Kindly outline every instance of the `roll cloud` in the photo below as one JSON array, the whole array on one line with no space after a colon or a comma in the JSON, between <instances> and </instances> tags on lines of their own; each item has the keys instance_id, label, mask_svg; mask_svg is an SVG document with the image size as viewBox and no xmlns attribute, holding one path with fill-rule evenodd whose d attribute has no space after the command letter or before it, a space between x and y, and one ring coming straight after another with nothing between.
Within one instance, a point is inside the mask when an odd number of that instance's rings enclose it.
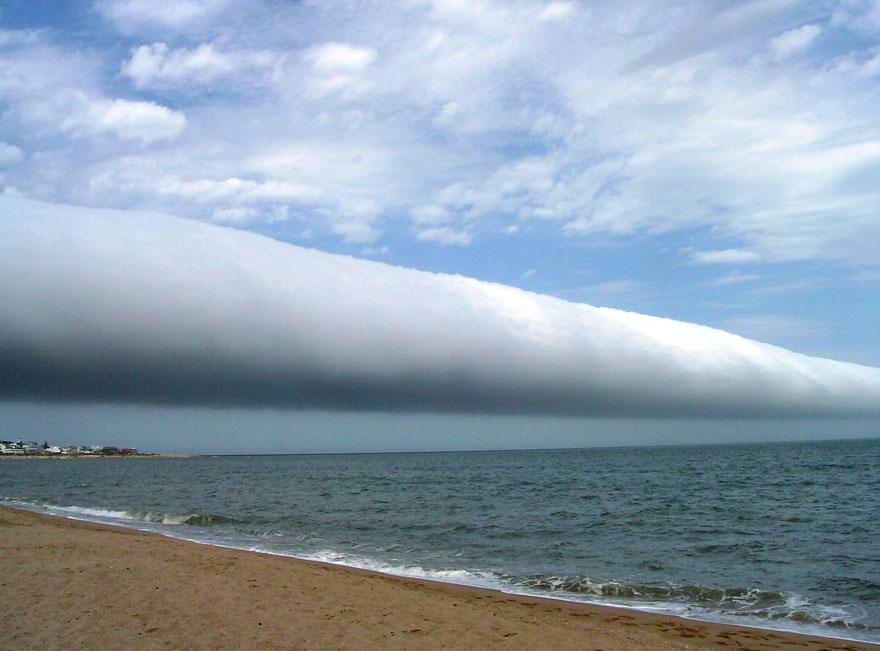
<instances>
[{"instance_id":1,"label":"roll cloud","mask_svg":"<svg viewBox=\"0 0 880 651\"><path fill-rule=\"evenodd\" d=\"M168 216L43 203L6 194L0 202L0 399L297 408L574 415L776 417L880 415L880 369L810 357L704 326L577 303L465 277L423 272L294 246L251 233Z\"/></svg>"}]
</instances>

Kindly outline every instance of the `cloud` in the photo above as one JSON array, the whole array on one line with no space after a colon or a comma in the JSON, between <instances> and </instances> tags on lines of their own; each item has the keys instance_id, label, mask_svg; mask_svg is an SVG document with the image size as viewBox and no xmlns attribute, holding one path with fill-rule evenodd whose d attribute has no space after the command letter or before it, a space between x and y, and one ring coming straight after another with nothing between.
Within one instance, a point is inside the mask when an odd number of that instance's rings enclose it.
<instances>
[{"instance_id":1,"label":"cloud","mask_svg":"<svg viewBox=\"0 0 880 651\"><path fill-rule=\"evenodd\" d=\"M142 30L159 28L177 30L182 30L205 21L224 9L229 4L228 0L181 0L168 4L155 2L151 0L99 0L95 4L95 8L103 18L113 23L122 31L130 33Z\"/></svg>"},{"instance_id":2,"label":"cloud","mask_svg":"<svg viewBox=\"0 0 880 651\"><path fill-rule=\"evenodd\" d=\"M93 209L38 202L6 194L0 197L0 353L0 394L4 399L453 412L619 415L782 417L879 415L880 411L880 369L808 357L703 326L580 304L457 276L428 273L296 247L249 233L161 215Z\"/></svg>"},{"instance_id":3,"label":"cloud","mask_svg":"<svg viewBox=\"0 0 880 651\"><path fill-rule=\"evenodd\" d=\"M183 113L168 108L149 101L111 100L81 98L79 107L70 115L61 121L60 129L76 137L90 137L109 134L125 140L138 140L145 144L161 140L170 140L176 138L185 128L187 121Z\"/></svg>"},{"instance_id":4,"label":"cloud","mask_svg":"<svg viewBox=\"0 0 880 651\"><path fill-rule=\"evenodd\" d=\"M315 90L320 94L328 93L333 91L358 89L362 90L366 87L359 82L363 72L377 59L377 52L372 47L360 47L345 43L329 42L313 48L305 53L305 59L311 66L314 76Z\"/></svg>"},{"instance_id":5,"label":"cloud","mask_svg":"<svg viewBox=\"0 0 880 651\"><path fill-rule=\"evenodd\" d=\"M780 25L787 25L796 20L797 3L793 0L782 0L778 2L768 3L758 0L747 1L729 5L717 12L711 5L698 6L687 15L683 25L669 34L657 45L630 66L630 70L649 65L666 65L706 53L721 47L728 47L747 38L772 30ZM676 25L674 19L671 24Z\"/></svg>"},{"instance_id":6,"label":"cloud","mask_svg":"<svg viewBox=\"0 0 880 651\"><path fill-rule=\"evenodd\" d=\"M417 231L416 238L421 241L429 241L436 242L442 245L453 245L466 246L470 244L472 239L472 234L466 231L457 230L447 226L422 228Z\"/></svg>"},{"instance_id":7,"label":"cloud","mask_svg":"<svg viewBox=\"0 0 880 651\"><path fill-rule=\"evenodd\" d=\"M781 61L788 58L794 54L804 51L811 45L814 40L823 30L817 25L804 25L804 26L784 32L771 40L771 46L773 50L777 61Z\"/></svg>"},{"instance_id":8,"label":"cloud","mask_svg":"<svg viewBox=\"0 0 880 651\"><path fill-rule=\"evenodd\" d=\"M880 34L880 0L843 0L836 5L832 20L835 25L842 25L853 30L870 34Z\"/></svg>"},{"instance_id":9,"label":"cloud","mask_svg":"<svg viewBox=\"0 0 880 651\"><path fill-rule=\"evenodd\" d=\"M176 138L188 123L184 113L153 102L109 97L104 94L97 78L98 63L91 54L70 53L46 41L44 35L32 34L30 38L13 40L7 47L0 46L0 99L4 104L4 118L21 134L23 141L44 152L55 145L50 134L61 133L76 139L110 136L142 145ZM67 163L69 173L73 173L79 160L67 161L62 159L53 164ZM22 173L31 175L33 170L29 169Z\"/></svg>"},{"instance_id":10,"label":"cloud","mask_svg":"<svg viewBox=\"0 0 880 651\"><path fill-rule=\"evenodd\" d=\"M0 142L0 166L12 165L21 161L24 157L24 152L19 147L2 142Z\"/></svg>"},{"instance_id":11,"label":"cloud","mask_svg":"<svg viewBox=\"0 0 880 651\"><path fill-rule=\"evenodd\" d=\"M213 203L224 201L235 203L266 202L283 202L306 201L316 198L317 194L314 189L302 184L275 180L259 181L234 177L218 181L203 179L192 181L182 181L175 177L168 177L160 182L157 187L158 192L176 197L180 199L202 203Z\"/></svg>"},{"instance_id":12,"label":"cloud","mask_svg":"<svg viewBox=\"0 0 880 651\"><path fill-rule=\"evenodd\" d=\"M695 262L701 264L713 264L717 263L726 264L732 264L754 262L759 261L759 257L754 251L739 249L723 249L725 250L705 251L695 252L692 257Z\"/></svg>"},{"instance_id":13,"label":"cloud","mask_svg":"<svg viewBox=\"0 0 880 651\"><path fill-rule=\"evenodd\" d=\"M307 53L306 57L310 62L315 70L328 74L347 74L354 75L360 73L376 59L377 54L374 48L353 46L349 44L332 42L323 44L314 48Z\"/></svg>"},{"instance_id":14,"label":"cloud","mask_svg":"<svg viewBox=\"0 0 880 651\"><path fill-rule=\"evenodd\" d=\"M239 208L232 208L215 210L212 214L212 221L229 224L244 224L257 218L259 213L255 209L238 207Z\"/></svg>"},{"instance_id":15,"label":"cloud","mask_svg":"<svg viewBox=\"0 0 880 651\"><path fill-rule=\"evenodd\" d=\"M859 77L868 78L880 76L880 45L866 50L848 54L840 58L834 63L833 68L835 71L847 74L853 73Z\"/></svg>"},{"instance_id":16,"label":"cloud","mask_svg":"<svg viewBox=\"0 0 880 651\"><path fill-rule=\"evenodd\" d=\"M282 56L266 51L240 51L226 52L217 50L212 43L203 43L192 49L182 48L170 49L167 44L159 42L148 45L142 45L132 50L131 58L122 65L122 73L129 77L138 89L154 88L160 89L182 87L189 84L208 85L222 78L247 71L251 79L260 70L270 71L281 63Z\"/></svg>"},{"instance_id":17,"label":"cloud","mask_svg":"<svg viewBox=\"0 0 880 651\"><path fill-rule=\"evenodd\" d=\"M538 17L540 21L552 21L563 20L571 16L577 9L575 3L563 1L553 1L548 4L540 13Z\"/></svg>"},{"instance_id":18,"label":"cloud","mask_svg":"<svg viewBox=\"0 0 880 651\"><path fill-rule=\"evenodd\" d=\"M717 278L713 280L709 283L711 286L720 287L731 285L754 282L763 278L761 275L752 273L743 273L736 271L734 271Z\"/></svg>"},{"instance_id":19,"label":"cloud","mask_svg":"<svg viewBox=\"0 0 880 651\"><path fill-rule=\"evenodd\" d=\"M203 83L210 81L233 70L234 66L228 57L215 51L211 44L204 44L193 50L182 48L171 51L165 43L155 43L151 45L143 45L132 51L131 59L123 64L122 72L132 79L136 87L140 88L168 84L175 85L186 80L192 80Z\"/></svg>"},{"instance_id":20,"label":"cloud","mask_svg":"<svg viewBox=\"0 0 880 651\"><path fill-rule=\"evenodd\" d=\"M233 178L307 185L317 193L306 209L291 203L305 227L326 235L349 219L342 206L368 201L377 209L369 226L398 240L418 239L425 228L447 228L431 240L440 244L463 232L474 240L518 226L520 238L538 229L555 240L608 236L659 241L669 234L699 233L694 250L738 249L763 262L832 261L853 267L877 264L880 227L878 84L877 3L862 0L822 3L748 1L728 4L623 0L613 3L502 1L392 4L180 2L169 8L146 0L98 1L96 10L121 32L96 41L63 27L43 32L4 32L0 40L0 85L5 121L29 156L6 180L27 193L85 205L144 206L200 219L238 204L205 206L162 190L165 177L192 184ZM115 100L153 102L187 121L176 137L123 137L133 129L105 130L84 148L51 136L82 96L100 108ZM420 207L444 209L443 223L419 223ZM83 138L89 132L78 113L68 134ZM39 164L30 152L44 152L51 164ZM252 228L273 211L256 211Z\"/></svg>"},{"instance_id":21,"label":"cloud","mask_svg":"<svg viewBox=\"0 0 880 651\"><path fill-rule=\"evenodd\" d=\"M334 232L342 236L347 242L368 244L374 242L378 239L380 234L367 223L363 221L351 220L340 222L334 226Z\"/></svg>"}]
</instances>

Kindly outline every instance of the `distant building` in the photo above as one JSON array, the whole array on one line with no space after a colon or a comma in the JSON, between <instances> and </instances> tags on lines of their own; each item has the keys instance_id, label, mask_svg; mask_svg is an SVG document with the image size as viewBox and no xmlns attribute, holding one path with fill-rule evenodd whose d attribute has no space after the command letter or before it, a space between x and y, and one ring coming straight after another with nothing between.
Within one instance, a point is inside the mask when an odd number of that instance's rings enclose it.
<instances>
[{"instance_id":1,"label":"distant building","mask_svg":"<svg viewBox=\"0 0 880 651\"><path fill-rule=\"evenodd\" d=\"M25 454L24 449L16 443L5 441L0 443L0 454L7 455L21 455Z\"/></svg>"},{"instance_id":2,"label":"distant building","mask_svg":"<svg viewBox=\"0 0 880 651\"><path fill-rule=\"evenodd\" d=\"M33 441L31 441L24 444L23 447L25 454L37 454L42 453L44 449L42 445Z\"/></svg>"},{"instance_id":3,"label":"distant building","mask_svg":"<svg viewBox=\"0 0 880 651\"><path fill-rule=\"evenodd\" d=\"M57 445L49 445L48 442L40 443L33 441L25 442L20 438L15 441L0 440L0 455L16 455L49 456L61 455L70 456L91 455L114 456L141 456L137 448L96 445L70 445L62 447Z\"/></svg>"}]
</instances>

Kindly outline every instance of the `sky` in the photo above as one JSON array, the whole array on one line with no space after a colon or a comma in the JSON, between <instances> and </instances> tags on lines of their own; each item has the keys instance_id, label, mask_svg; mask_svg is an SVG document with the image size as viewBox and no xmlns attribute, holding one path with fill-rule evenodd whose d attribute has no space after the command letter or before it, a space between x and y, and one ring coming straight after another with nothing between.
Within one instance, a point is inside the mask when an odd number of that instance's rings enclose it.
<instances>
[{"instance_id":1,"label":"sky","mask_svg":"<svg viewBox=\"0 0 880 651\"><path fill-rule=\"evenodd\" d=\"M0 230L18 235L0 248L7 317L0 330L7 357L0 414L8 430L61 438L111 430L113 420L152 409L165 434L130 425L141 448L265 450L503 447L746 439L764 416L766 436L877 435L875 374L855 367L829 366L775 352L773 368L754 361L769 350L674 321L698 324L808 355L880 367L880 2L872 0L749 2L420 2L384 3L185 0L165 9L148 0L36 3L11 0L0 10ZM151 349L167 355L187 336L189 366L179 391L158 389L169 368L144 363ZM145 334L118 316L133 306L127 296L145 297L140 311L161 326ZM358 428L384 419L413 431L406 441L373 425L366 440ZM278 272L314 262L322 270L301 283ZM324 417L336 443L293 436L290 431L316 431ZM358 324L373 358L341 343ZM793 379L796 364L806 364L821 388L805 389ZM262 356L290 362L273 376L255 362L256 340ZM317 338L319 352L305 365L304 339L291 339L293 331ZM276 385L291 386L293 377L317 399L292 399ZM673 354L687 342L705 346L687 364ZM48 319L38 295L57 308L52 327L21 329ZM240 361L235 381L216 379L232 359ZM187 301L162 273L186 277ZM542 326L554 349L548 358L536 338ZM45 360L71 371L49 381ZM297 322L304 300L318 323ZM402 314L404 327L390 329L382 316ZM239 318L258 305L272 318ZM848 417L820 428L804 419ZM70 416L70 434L57 431L60 415ZM752 418L738 430L725 419ZM196 412L214 429L193 426ZM360 300L371 286L378 303Z\"/></svg>"}]
</instances>

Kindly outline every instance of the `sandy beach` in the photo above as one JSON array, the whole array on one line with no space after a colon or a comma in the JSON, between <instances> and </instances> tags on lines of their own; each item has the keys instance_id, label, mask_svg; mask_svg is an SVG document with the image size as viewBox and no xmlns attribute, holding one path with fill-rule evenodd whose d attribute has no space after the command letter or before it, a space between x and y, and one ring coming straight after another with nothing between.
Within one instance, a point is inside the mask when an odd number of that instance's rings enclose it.
<instances>
[{"instance_id":1,"label":"sandy beach","mask_svg":"<svg viewBox=\"0 0 880 651\"><path fill-rule=\"evenodd\" d=\"M861 649L879 646L699 622L618 609L511 596L495 592L403 578L258 553L212 547L134 531L1 508L0 519L0 647L12 649L147 648L448 648L661 649Z\"/></svg>"}]
</instances>

